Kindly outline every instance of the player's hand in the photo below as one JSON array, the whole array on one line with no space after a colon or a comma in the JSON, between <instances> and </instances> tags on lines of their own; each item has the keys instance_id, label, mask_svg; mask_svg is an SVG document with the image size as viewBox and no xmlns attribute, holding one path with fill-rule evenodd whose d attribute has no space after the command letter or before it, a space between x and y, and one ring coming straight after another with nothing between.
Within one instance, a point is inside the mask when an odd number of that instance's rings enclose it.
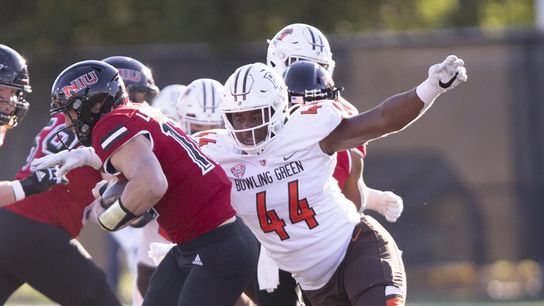
<instances>
[{"instance_id":1,"label":"player's hand","mask_svg":"<svg viewBox=\"0 0 544 306\"><path fill-rule=\"evenodd\" d=\"M428 71L428 78L430 85L434 87L439 93L445 92L455 87L461 83L467 81L467 74L466 69L464 66L464 61L456 56L454 55L449 55L442 63L436 64L430 67Z\"/></svg>"},{"instance_id":2,"label":"player's hand","mask_svg":"<svg viewBox=\"0 0 544 306\"><path fill-rule=\"evenodd\" d=\"M401 197L390 191L382 191L370 189L366 209L371 209L378 212L385 217L388 222L395 222L399 218L402 213L403 209L403 201Z\"/></svg>"},{"instance_id":3,"label":"player's hand","mask_svg":"<svg viewBox=\"0 0 544 306\"><path fill-rule=\"evenodd\" d=\"M97 156L92 147L81 147L71 150L64 150L55 154L48 155L41 158L36 159L31 162L31 171L40 170L58 165L59 165L58 174L60 176L64 175L71 170L77 168L84 166L90 166L97 170L101 167L102 163L99 157Z\"/></svg>"},{"instance_id":4,"label":"player's hand","mask_svg":"<svg viewBox=\"0 0 544 306\"><path fill-rule=\"evenodd\" d=\"M58 169L54 167L41 170L37 170L23 180L20 180L20 184L26 196L35 194L46 191L55 185L60 184L64 184L68 183L68 179L65 177L59 174Z\"/></svg>"},{"instance_id":5,"label":"player's hand","mask_svg":"<svg viewBox=\"0 0 544 306\"><path fill-rule=\"evenodd\" d=\"M92 190L92 194L95 199L99 199L107 188L109 180L102 180L98 182Z\"/></svg>"}]
</instances>

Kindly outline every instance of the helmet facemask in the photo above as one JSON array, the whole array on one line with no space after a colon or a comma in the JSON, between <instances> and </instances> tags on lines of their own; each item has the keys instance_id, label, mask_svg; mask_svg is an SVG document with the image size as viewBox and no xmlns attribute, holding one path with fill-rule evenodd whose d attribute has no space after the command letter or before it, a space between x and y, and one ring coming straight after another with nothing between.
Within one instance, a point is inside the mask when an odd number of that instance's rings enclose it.
<instances>
[{"instance_id":1,"label":"helmet facemask","mask_svg":"<svg viewBox=\"0 0 544 306\"><path fill-rule=\"evenodd\" d=\"M12 93L8 95L4 94L0 98L0 103L4 104L0 113L0 126L4 126L8 128L13 128L22 120L28 110L29 104L25 99L32 91L30 84L28 70L25 59L16 51L4 45L0 44L0 85L5 89L9 89Z\"/></svg>"},{"instance_id":2,"label":"helmet facemask","mask_svg":"<svg viewBox=\"0 0 544 306\"><path fill-rule=\"evenodd\" d=\"M22 120L26 114L29 107L29 103L25 99L26 93L21 90L17 90L15 94L9 97L9 99L0 98L0 103L9 105L10 112L0 110L0 126L4 126L8 128L12 128L17 126L18 122ZM6 85L0 85L1 87Z\"/></svg>"},{"instance_id":3,"label":"helmet facemask","mask_svg":"<svg viewBox=\"0 0 544 306\"><path fill-rule=\"evenodd\" d=\"M274 135L274 127L271 123L271 114L273 115L274 110L269 106L258 109L240 112L224 112L225 124L236 142L237 147L248 153L256 153L262 151L262 147L272 139ZM248 118L252 118L253 123L250 127L242 128L238 122L240 117L246 117L242 120L248 120Z\"/></svg>"}]
</instances>

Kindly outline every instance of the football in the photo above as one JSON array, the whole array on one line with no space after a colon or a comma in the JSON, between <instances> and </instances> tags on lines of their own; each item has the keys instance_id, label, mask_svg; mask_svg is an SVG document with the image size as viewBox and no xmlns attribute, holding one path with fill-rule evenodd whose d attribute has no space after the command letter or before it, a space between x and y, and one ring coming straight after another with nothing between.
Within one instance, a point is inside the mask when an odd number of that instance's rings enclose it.
<instances>
[{"instance_id":1,"label":"football","mask_svg":"<svg viewBox=\"0 0 544 306\"><path fill-rule=\"evenodd\" d=\"M128 181L126 180L118 180L114 182L112 182L107 184L106 188L102 194L100 203L102 207L106 209L110 207L116 200L120 198L122 193L125 188Z\"/></svg>"}]
</instances>

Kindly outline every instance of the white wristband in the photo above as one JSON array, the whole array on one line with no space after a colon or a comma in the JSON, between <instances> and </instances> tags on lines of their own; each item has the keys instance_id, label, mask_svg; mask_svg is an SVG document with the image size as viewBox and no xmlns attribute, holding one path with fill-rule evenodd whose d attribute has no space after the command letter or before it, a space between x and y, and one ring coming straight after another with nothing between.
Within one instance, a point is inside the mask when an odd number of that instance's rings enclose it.
<instances>
[{"instance_id":1,"label":"white wristband","mask_svg":"<svg viewBox=\"0 0 544 306\"><path fill-rule=\"evenodd\" d=\"M16 202L17 201L24 199L26 196L26 195L19 180L15 180L10 183Z\"/></svg>"},{"instance_id":2,"label":"white wristband","mask_svg":"<svg viewBox=\"0 0 544 306\"><path fill-rule=\"evenodd\" d=\"M434 101L442 92L432 85L429 79L426 79L426 80L416 87L416 92L419 98L423 101L424 105L423 109L420 112L420 114L424 113L433 103Z\"/></svg>"}]
</instances>

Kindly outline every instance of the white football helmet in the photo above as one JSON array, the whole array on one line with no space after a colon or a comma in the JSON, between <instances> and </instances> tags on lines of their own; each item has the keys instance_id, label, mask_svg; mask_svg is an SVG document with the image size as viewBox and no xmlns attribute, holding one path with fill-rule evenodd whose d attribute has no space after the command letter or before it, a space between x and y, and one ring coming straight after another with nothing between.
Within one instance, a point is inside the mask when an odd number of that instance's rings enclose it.
<instances>
[{"instance_id":1,"label":"white football helmet","mask_svg":"<svg viewBox=\"0 0 544 306\"><path fill-rule=\"evenodd\" d=\"M249 154L260 154L264 149L265 145L271 141L282 129L288 116L287 107L287 88L282 78L270 67L262 63L255 63L242 66L235 71L225 83L225 91L221 107L226 127L234 139L237 147ZM260 110L260 124L248 128L236 129L233 125L232 117L237 113L242 113L256 110ZM238 133L240 137L248 132L251 133L252 145L241 141L237 136ZM266 128L266 136L261 139L257 139L256 134L260 134L263 128Z\"/></svg>"},{"instance_id":2,"label":"white football helmet","mask_svg":"<svg viewBox=\"0 0 544 306\"><path fill-rule=\"evenodd\" d=\"M223 85L218 81L211 79L204 78L195 80L187 86L183 95L181 95L177 103L177 107L176 111L178 116L181 127L186 133L191 134L200 130L195 129L195 125L207 126L207 129L220 128L223 124L223 118L219 108L224 91Z\"/></svg>"},{"instance_id":3,"label":"white football helmet","mask_svg":"<svg viewBox=\"0 0 544 306\"><path fill-rule=\"evenodd\" d=\"M186 86L177 84L173 84L164 87L155 98L152 102L152 106L160 110L164 114L174 121L179 122L180 118L179 118L176 110L177 102L186 90Z\"/></svg>"},{"instance_id":4,"label":"white football helmet","mask_svg":"<svg viewBox=\"0 0 544 306\"><path fill-rule=\"evenodd\" d=\"M328 41L321 31L314 27L306 24L297 23L286 26L281 30L270 40L268 40L267 63L270 67L273 67L276 72L281 75L284 69L292 63L301 60L307 60L315 62L323 66L332 75L335 67L335 63L332 57L331 49Z\"/></svg>"}]
</instances>

